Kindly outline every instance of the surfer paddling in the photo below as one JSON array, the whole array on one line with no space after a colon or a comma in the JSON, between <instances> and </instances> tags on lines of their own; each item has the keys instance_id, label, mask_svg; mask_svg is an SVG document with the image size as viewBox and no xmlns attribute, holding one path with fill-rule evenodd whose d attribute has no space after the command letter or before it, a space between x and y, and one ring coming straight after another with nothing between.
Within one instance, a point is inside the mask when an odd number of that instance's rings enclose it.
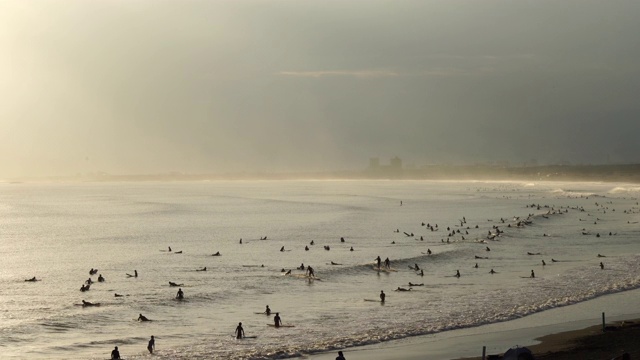
<instances>
[{"instance_id":1,"label":"surfer paddling","mask_svg":"<svg viewBox=\"0 0 640 360\"><path fill-rule=\"evenodd\" d=\"M138 321L144 322L151 321L150 319L149 319L145 316L141 314L139 314L139 316L137 320Z\"/></svg>"}]
</instances>

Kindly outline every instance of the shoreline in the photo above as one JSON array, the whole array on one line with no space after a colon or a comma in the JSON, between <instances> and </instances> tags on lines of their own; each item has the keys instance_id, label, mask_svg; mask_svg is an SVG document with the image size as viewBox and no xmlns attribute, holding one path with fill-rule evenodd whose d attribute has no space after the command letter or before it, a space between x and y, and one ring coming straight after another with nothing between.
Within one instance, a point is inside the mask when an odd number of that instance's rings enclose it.
<instances>
[{"instance_id":1,"label":"shoreline","mask_svg":"<svg viewBox=\"0 0 640 360\"><path fill-rule=\"evenodd\" d=\"M421 360L427 358L431 360L480 360L482 353L482 347L486 346L486 355L502 354L510 348L517 346L530 348L537 359L549 360L590 359L611 359L622 354L622 350L635 351L628 345L625 349L623 345L636 340L640 330L640 288L619 293L610 294L576 304L552 309L510 321L413 337L370 345L340 349L298 357L295 359L324 360L334 360L338 350L342 350L347 360ZM611 327L623 321L627 324L637 324L635 328L628 326L622 331L613 331L602 333L602 312L606 312L606 324ZM585 346L581 339L587 336L597 339L597 347ZM621 347L609 350L605 354L607 341L613 341ZM631 353L632 358L640 358L640 343L636 352ZM629 337L627 329L637 329ZM606 339L598 335L607 335ZM579 357L575 351L581 351Z\"/></svg>"}]
</instances>

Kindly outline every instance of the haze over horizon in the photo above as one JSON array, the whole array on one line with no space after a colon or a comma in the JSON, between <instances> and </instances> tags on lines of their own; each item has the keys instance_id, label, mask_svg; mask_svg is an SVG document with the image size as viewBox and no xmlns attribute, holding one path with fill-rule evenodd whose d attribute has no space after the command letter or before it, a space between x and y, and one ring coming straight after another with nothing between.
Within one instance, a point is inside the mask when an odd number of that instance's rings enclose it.
<instances>
[{"instance_id":1,"label":"haze over horizon","mask_svg":"<svg viewBox=\"0 0 640 360\"><path fill-rule=\"evenodd\" d=\"M383 163L395 155L416 166L438 163L469 163L495 161L553 163L640 163L640 101L640 1L550 0L463 0L377 1L338 0L320 1L270 0L209 1L83 0L38 1L0 0L0 178L35 176L63 176L100 171L116 174L138 174L177 171L196 173L252 171L325 171L366 168L370 157L379 157Z\"/></svg>"}]
</instances>

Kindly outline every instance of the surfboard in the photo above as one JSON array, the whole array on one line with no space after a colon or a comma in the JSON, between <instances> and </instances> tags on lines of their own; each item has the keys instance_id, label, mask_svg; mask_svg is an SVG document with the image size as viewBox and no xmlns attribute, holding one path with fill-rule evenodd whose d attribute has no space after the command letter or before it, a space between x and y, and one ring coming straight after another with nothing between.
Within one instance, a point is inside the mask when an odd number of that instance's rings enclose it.
<instances>
[{"instance_id":1,"label":"surfboard","mask_svg":"<svg viewBox=\"0 0 640 360\"><path fill-rule=\"evenodd\" d=\"M369 299L364 299L364 301L371 302L381 302L381 300Z\"/></svg>"},{"instance_id":2,"label":"surfboard","mask_svg":"<svg viewBox=\"0 0 640 360\"><path fill-rule=\"evenodd\" d=\"M281 325L278 327L276 328L282 328L284 327L291 328L296 326L294 325L284 324L286 325ZM267 324L267 326L276 327L275 324Z\"/></svg>"},{"instance_id":3,"label":"surfboard","mask_svg":"<svg viewBox=\"0 0 640 360\"><path fill-rule=\"evenodd\" d=\"M272 315L270 314L265 313L267 312L254 312L254 314L265 315L270 316L268 315ZM276 312L274 312L272 311L272 314Z\"/></svg>"}]
</instances>

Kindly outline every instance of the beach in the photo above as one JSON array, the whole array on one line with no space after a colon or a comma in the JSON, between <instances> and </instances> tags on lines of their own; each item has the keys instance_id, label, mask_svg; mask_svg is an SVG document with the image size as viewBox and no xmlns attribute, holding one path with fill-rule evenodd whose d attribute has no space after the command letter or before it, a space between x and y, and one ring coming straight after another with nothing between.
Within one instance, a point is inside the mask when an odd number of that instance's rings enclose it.
<instances>
[{"instance_id":1,"label":"beach","mask_svg":"<svg viewBox=\"0 0 640 360\"><path fill-rule=\"evenodd\" d=\"M625 351L630 353L632 359L640 358L640 344L637 340L640 333L640 289L623 293L608 295L564 308L558 308L507 322L406 339L368 346L342 349L347 360L388 360L392 359L417 360L423 359L438 360L481 360L483 346L486 346L486 355L501 355L510 348L515 346L526 347L531 350L536 359L551 360L572 360L579 359L608 360L621 355ZM334 360L338 350L301 358L312 360ZM602 319L597 312L608 308L606 319L606 332L602 333ZM594 317L584 319L585 314L593 313ZM623 303L631 306L622 307Z\"/></svg>"},{"instance_id":2,"label":"beach","mask_svg":"<svg viewBox=\"0 0 640 360\"><path fill-rule=\"evenodd\" d=\"M4 357L22 359L103 359L116 345L126 359L148 358L146 343L152 334L156 340L155 359L271 359L302 358L334 359L338 350L344 350L347 359L452 359L478 357L484 345L488 354L498 354L515 345L535 345L541 336L586 328L599 324L604 311L609 322L639 318L640 260L638 186L626 184L580 183L378 181L314 181L244 182L35 184L0 184L3 267L0 271L0 331ZM286 327L274 329L272 316L263 314L266 305L279 314ZM232 332L241 321L248 339L236 340ZM185 299L176 302L176 290L170 283L181 284ZM391 260L388 268L373 264L377 257ZM88 292L80 289L91 276L96 280ZM385 303L378 301L381 290L387 295ZM140 313L153 321L137 322ZM82 300L102 305L82 307ZM304 274L311 265L316 275Z\"/></svg>"}]
</instances>

